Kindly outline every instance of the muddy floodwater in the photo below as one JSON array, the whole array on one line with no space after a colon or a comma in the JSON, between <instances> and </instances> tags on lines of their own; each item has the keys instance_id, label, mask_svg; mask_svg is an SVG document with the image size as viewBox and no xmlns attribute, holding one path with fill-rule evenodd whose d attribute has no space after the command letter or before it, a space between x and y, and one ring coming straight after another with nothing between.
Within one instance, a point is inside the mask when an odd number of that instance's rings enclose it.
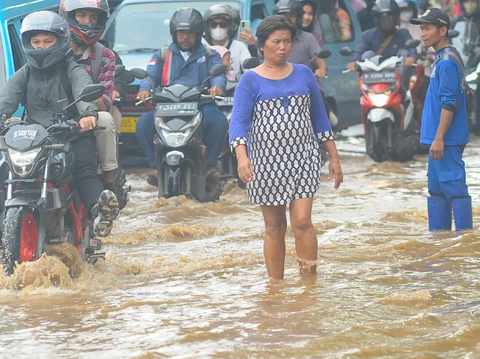
<instances>
[{"instance_id":1,"label":"muddy floodwater","mask_svg":"<svg viewBox=\"0 0 480 359\"><path fill-rule=\"evenodd\" d=\"M184 198L156 199L156 191L143 180L145 170L129 169L128 180L133 189L131 201L116 224L112 235L105 240L106 259L93 266L82 262L71 246L48 248L48 254L35 263L22 264L9 279L0 272L0 358L389 358L480 358L480 198L480 139L474 139L466 150L468 180L474 207L474 231L429 234L426 210L426 155L406 163L375 163L365 155L363 138L351 137L338 141L345 178L345 184L336 192L325 177L314 202L313 221L318 233L318 276L304 277L298 275L292 230L288 230L285 281L268 280L263 255L263 224L261 212L234 183L227 183L220 202L203 204Z\"/></svg>"}]
</instances>

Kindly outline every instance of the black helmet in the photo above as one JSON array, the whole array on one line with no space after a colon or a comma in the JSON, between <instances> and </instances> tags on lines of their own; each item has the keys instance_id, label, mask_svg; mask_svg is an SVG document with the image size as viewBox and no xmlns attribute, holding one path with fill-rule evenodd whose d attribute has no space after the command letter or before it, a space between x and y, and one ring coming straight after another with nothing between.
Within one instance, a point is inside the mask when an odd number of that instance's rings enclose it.
<instances>
[{"instance_id":1,"label":"black helmet","mask_svg":"<svg viewBox=\"0 0 480 359\"><path fill-rule=\"evenodd\" d=\"M292 13L296 16L297 20L295 26L301 27L302 23L303 13L303 7L302 3L298 0L279 0L275 6L273 11L274 15L284 15L288 13Z\"/></svg>"},{"instance_id":2,"label":"black helmet","mask_svg":"<svg viewBox=\"0 0 480 359\"><path fill-rule=\"evenodd\" d=\"M469 18L480 11L479 1L473 1L459 0L458 3L463 15ZM464 6L466 2L469 2L468 6Z\"/></svg>"},{"instance_id":3,"label":"black helmet","mask_svg":"<svg viewBox=\"0 0 480 359\"><path fill-rule=\"evenodd\" d=\"M411 9L413 12L413 17L411 18L417 18L418 16L418 6L416 0L398 0L397 3L400 9L400 11L408 9Z\"/></svg>"},{"instance_id":4,"label":"black helmet","mask_svg":"<svg viewBox=\"0 0 480 359\"><path fill-rule=\"evenodd\" d=\"M72 40L79 45L90 45L95 43L103 35L108 17L110 16L109 5L107 0L61 0L59 11L59 14L65 18L70 25L72 33ZM98 24L92 24L91 22L84 24L80 24L75 18L75 10L79 9L97 10L99 15Z\"/></svg>"},{"instance_id":5,"label":"black helmet","mask_svg":"<svg viewBox=\"0 0 480 359\"><path fill-rule=\"evenodd\" d=\"M179 30L189 30L197 34L196 39L196 45L200 44L205 28L205 23L203 18L200 12L190 7L185 7L176 11L173 15L170 21L170 32L174 43L177 43L176 32Z\"/></svg>"},{"instance_id":6,"label":"black helmet","mask_svg":"<svg viewBox=\"0 0 480 359\"><path fill-rule=\"evenodd\" d=\"M28 15L23 20L20 32L21 34L23 51L32 66L38 69L45 69L57 63L65 58L70 51L70 28L67 21L54 12L48 11L39 11ZM33 35L40 32L45 32L54 34L57 38L57 42L47 49L34 49L31 45L30 41Z\"/></svg>"},{"instance_id":7,"label":"black helmet","mask_svg":"<svg viewBox=\"0 0 480 359\"><path fill-rule=\"evenodd\" d=\"M400 13L400 9L398 4L393 0L376 0L374 5L372 9L372 13L374 16L378 16L384 13L390 13L393 15L398 17Z\"/></svg>"}]
</instances>

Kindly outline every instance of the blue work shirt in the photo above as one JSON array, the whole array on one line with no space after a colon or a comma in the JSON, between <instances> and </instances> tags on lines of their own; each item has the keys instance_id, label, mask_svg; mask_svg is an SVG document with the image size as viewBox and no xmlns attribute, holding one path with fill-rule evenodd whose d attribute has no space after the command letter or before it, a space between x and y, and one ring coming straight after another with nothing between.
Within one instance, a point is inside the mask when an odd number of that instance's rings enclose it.
<instances>
[{"instance_id":1,"label":"blue work shirt","mask_svg":"<svg viewBox=\"0 0 480 359\"><path fill-rule=\"evenodd\" d=\"M211 67L218 64L222 64L222 60L220 56L217 52L212 50L212 55L209 57L203 44L199 44L195 50L191 52L187 60L185 60L176 44L172 43L169 47L170 53L169 65L170 69L169 78L164 80L163 75L168 74L168 70L164 72L164 62L161 61L162 53L162 48L155 52L146 70L148 77L142 80L140 85L139 92L144 91L152 92L154 88L161 85L165 85L169 86L177 84L189 87L200 86L205 79L209 76L209 71ZM211 77L204 85L210 87L216 86L225 92L226 84L226 77L223 75Z\"/></svg>"},{"instance_id":2,"label":"blue work shirt","mask_svg":"<svg viewBox=\"0 0 480 359\"><path fill-rule=\"evenodd\" d=\"M363 32L360 40L356 47L352 57L352 61L360 61L363 53L370 50L376 53L386 38L381 36L377 28L372 28ZM399 29L381 55L387 58L397 55L398 51L404 48L406 42L412 38L410 32L406 29ZM417 58L417 52L415 48L411 49L408 49L408 57Z\"/></svg>"},{"instance_id":3,"label":"blue work shirt","mask_svg":"<svg viewBox=\"0 0 480 359\"><path fill-rule=\"evenodd\" d=\"M455 52L461 61L461 56L455 48L451 47L447 47L437 52L433 64L435 64L432 69L430 83L427 93L423 111L421 126L421 137L420 142L426 144L430 144L434 141L440 121L441 109L445 109L455 113L454 114L451 124L445 135L444 142L445 145L466 145L469 141L469 134L467 120L466 96L462 70L458 63L449 55L445 55L436 63L437 57L448 49L453 52Z\"/></svg>"}]
</instances>

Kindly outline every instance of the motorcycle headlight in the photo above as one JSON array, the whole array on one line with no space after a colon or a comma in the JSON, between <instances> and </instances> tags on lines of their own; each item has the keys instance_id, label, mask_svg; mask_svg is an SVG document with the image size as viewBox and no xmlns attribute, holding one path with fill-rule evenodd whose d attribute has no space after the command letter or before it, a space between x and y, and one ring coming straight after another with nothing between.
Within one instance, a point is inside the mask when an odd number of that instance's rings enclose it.
<instances>
[{"instance_id":1,"label":"motorcycle headlight","mask_svg":"<svg viewBox=\"0 0 480 359\"><path fill-rule=\"evenodd\" d=\"M168 125L164 123L164 118L160 117L156 117L155 121L157 126L161 129L161 133L165 139L167 146L174 147L180 147L186 144L190 136L195 129L199 126L202 116L200 111L195 117L178 131L172 132Z\"/></svg>"},{"instance_id":2,"label":"motorcycle headlight","mask_svg":"<svg viewBox=\"0 0 480 359\"><path fill-rule=\"evenodd\" d=\"M476 82L478 78L478 74L476 71L471 73L465 77L467 83L468 82Z\"/></svg>"},{"instance_id":3,"label":"motorcycle headlight","mask_svg":"<svg viewBox=\"0 0 480 359\"><path fill-rule=\"evenodd\" d=\"M163 135L166 141L166 144L171 147L179 147L185 145L188 139L188 135L187 133L179 132L170 132L163 130L162 131Z\"/></svg>"},{"instance_id":4,"label":"motorcycle headlight","mask_svg":"<svg viewBox=\"0 0 480 359\"><path fill-rule=\"evenodd\" d=\"M20 176L27 176L31 171L35 162L36 158L41 151L41 147L33 150L25 152L19 152L12 149L8 149L9 158L13 166L13 169L16 174Z\"/></svg>"},{"instance_id":5,"label":"motorcycle headlight","mask_svg":"<svg viewBox=\"0 0 480 359\"><path fill-rule=\"evenodd\" d=\"M384 107L387 103L389 96L385 94L383 94L369 93L368 95L374 106L379 107Z\"/></svg>"}]
</instances>

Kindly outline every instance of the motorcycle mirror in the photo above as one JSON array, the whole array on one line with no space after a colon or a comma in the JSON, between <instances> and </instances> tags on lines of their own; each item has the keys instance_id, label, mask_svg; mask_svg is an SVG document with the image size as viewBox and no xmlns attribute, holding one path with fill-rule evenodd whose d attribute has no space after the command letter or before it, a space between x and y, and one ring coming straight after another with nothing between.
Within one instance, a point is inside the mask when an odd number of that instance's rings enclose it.
<instances>
[{"instance_id":1,"label":"motorcycle mirror","mask_svg":"<svg viewBox=\"0 0 480 359\"><path fill-rule=\"evenodd\" d=\"M260 62L258 58L256 57L249 57L251 58L246 58L243 63L243 68L246 69L252 69L260 65Z\"/></svg>"},{"instance_id":2,"label":"motorcycle mirror","mask_svg":"<svg viewBox=\"0 0 480 359\"><path fill-rule=\"evenodd\" d=\"M353 50L350 47L346 46L347 47L342 47L339 52L340 52L341 55L347 57L347 56L351 56L353 54Z\"/></svg>"},{"instance_id":3,"label":"motorcycle mirror","mask_svg":"<svg viewBox=\"0 0 480 359\"><path fill-rule=\"evenodd\" d=\"M130 71L126 70L125 69L124 79L126 83L126 84L130 84L135 81L135 77Z\"/></svg>"},{"instance_id":4,"label":"motorcycle mirror","mask_svg":"<svg viewBox=\"0 0 480 359\"><path fill-rule=\"evenodd\" d=\"M124 75L125 73L125 66L121 65L116 65L115 68L115 77L119 78L120 77Z\"/></svg>"},{"instance_id":5,"label":"motorcycle mirror","mask_svg":"<svg viewBox=\"0 0 480 359\"><path fill-rule=\"evenodd\" d=\"M80 101L87 102L92 102L100 98L104 93L105 89L104 85L98 84L90 84L92 85L87 85L81 92L78 100Z\"/></svg>"},{"instance_id":6,"label":"motorcycle mirror","mask_svg":"<svg viewBox=\"0 0 480 359\"><path fill-rule=\"evenodd\" d=\"M331 54L332 54L330 50L326 49L323 49L319 52L318 52L316 56L321 59L325 59L331 56Z\"/></svg>"},{"instance_id":7,"label":"motorcycle mirror","mask_svg":"<svg viewBox=\"0 0 480 359\"><path fill-rule=\"evenodd\" d=\"M140 79L144 79L148 77L148 76L145 70L137 68L132 68L134 69L130 69L129 71L135 78Z\"/></svg>"},{"instance_id":8,"label":"motorcycle mirror","mask_svg":"<svg viewBox=\"0 0 480 359\"><path fill-rule=\"evenodd\" d=\"M225 73L227 69L227 66L222 64L217 64L212 67L209 72L210 76L218 76Z\"/></svg>"},{"instance_id":9,"label":"motorcycle mirror","mask_svg":"<svg viewBox=\"0 0 480 359\"><path fill-rule=\"evenodd\" d=\"M105 89L104 85L98 84L90 84L85 87L81 92L78 99L71 103L63 109L63 114L64 112L65 114L68 109L76 104L81 101L88 102L92 102L100 98L103 94L105 90Z\"/></svg>"},{"instance_id":10,"label":"motorcycle mirror","mask_svg":"<svg viewBox=\"0 0 480 359\"><path fill-rule=\"evenodd\" d=\"M405 45L405 49L411 49L415 48L420 44L420 40L416 39L411 39L407 41Z\"/></svg>"},{"instance_id":11,"label":"motorcycle mirror","mask_svg":"<svg viewBox=\"0 0 480 359\"><path fill-rule=\"evenodd\" d=\"M448 30L447 37L450 38L454 38L459 36L459 31L453 29L449 29L451 30Z\"/></svg>"}]
</instances>

